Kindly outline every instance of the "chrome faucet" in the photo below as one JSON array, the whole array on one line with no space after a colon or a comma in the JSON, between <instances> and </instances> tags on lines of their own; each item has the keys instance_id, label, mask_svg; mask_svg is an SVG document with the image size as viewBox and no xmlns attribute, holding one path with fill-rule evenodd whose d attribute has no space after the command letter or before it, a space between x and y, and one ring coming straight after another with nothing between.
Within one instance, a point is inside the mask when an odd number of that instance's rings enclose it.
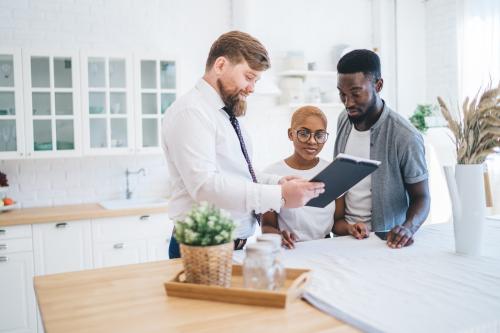
<instances>
[{"instance_id":1,"label":"chrome faucet","mask_svg":"<svg viewBox=\"0 0 500 333\"><path fill-rule=\"evenodd\" d=\"M127 167L125 174L126 172L126 198L127 200L132 198L133 193L130 189L129 182L129 176L135 174L142 174L144 177L146 174L145 169L143 168L138 169L140 170L134 171L130 171Z\"/></svg>"}]
</instances>

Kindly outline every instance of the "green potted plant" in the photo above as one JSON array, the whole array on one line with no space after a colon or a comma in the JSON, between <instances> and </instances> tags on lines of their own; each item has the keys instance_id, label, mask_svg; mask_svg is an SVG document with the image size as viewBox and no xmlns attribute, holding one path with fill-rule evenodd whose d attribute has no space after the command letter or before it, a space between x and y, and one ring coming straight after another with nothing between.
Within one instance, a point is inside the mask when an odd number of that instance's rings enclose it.
<instances>
[{"instance_id":1,"label":"green potted plant","mask_svg":"<svg viewBox=\"0 0 500 333\"><path fill-rule=\"evenodd\" d=\"M428 104L419 104L415 110L413 114L409 119L410 121L420 132L425 133L428 128L437 125L435 124L440 122L436 120L439 119L435 114L437 109L436 105ZM433 124L430 126L429 122Z\"/></svg>"},{"instance_id":2,"label":"green potted plant","mask_svg":"<svg viewBox=\"0 0 500 333\"><path fill-rule=\"evenodd\" d=\"M175 236L180 245L181 255L183 262L186 282L193 283L229 287L230 285L232 271L233 233L235 229L235 223L230 217L228 213L205 202L193 206L193 207L184 220L177 221L175 227Z\"/></svg>"}]
</instances>

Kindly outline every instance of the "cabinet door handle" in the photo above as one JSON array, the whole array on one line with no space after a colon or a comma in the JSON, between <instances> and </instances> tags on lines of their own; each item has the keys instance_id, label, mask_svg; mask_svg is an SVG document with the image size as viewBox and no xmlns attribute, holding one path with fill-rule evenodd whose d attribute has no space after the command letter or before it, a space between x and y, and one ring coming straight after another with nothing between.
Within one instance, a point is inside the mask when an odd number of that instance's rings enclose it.
<instances>
[{"instance_id":1,"label":"cabinet door handle","mask_svg":"<svg viewBox=\"0 0 500 333\"><path fill-rule=\"evenodd\" d=\"M123 249L124 247L124 243L116 243L118 244L114 244L113 247L115 249Z\"/></svg>"},{"instance_id":2,"label":"cabinet door handle","mask_svg":"<svg viewBox=\"0 0 500 333\"><path fill-rule=\"evenodd\" d=\"M67 224L68 223L63 222L65 223L58 223L54 226L57 228L62 228L60 229L65 228L66 228Z\"/></svg>"},{"instance_id":3,"label":"cabinet door handle","mask_svg":"<svg viewBox=\"0 0 500 333\"><path fill-rule=\"evenodd\" d=\"M144 221L149 220L150 216L151 215L142 215L141 217L140 215L140 220Z\"/></svg>"},{"instance_id":4,"label":"cabinet door handle","mask_svg":"<svg viewBox=\"0 0 500 333\"><path fill-rule=\"evenodd\" d=\"M6 230L2 229L0 229L0 235L5 235L6 234Z\"/></svg>"},{"instance_id":5,"label":"cabinet door handle","mask_svg":"<svg viewBox=\"0 0 500 333\"><path fill-rule=\"evenodd\" d=\"M8 257L4 256L0 256L0 262L7 262L9 260Z\"/></svg>"},{"instance_id":6,"label":"cabinet door handle","mask_svg":"<svg viewBox=\"0 0 500 333\"><path fill-rule=\"evenodd\" d=\"M0 250L5 250L9 247L8 246L7 244L0 244Z\"/></svg>"}]
</instances>

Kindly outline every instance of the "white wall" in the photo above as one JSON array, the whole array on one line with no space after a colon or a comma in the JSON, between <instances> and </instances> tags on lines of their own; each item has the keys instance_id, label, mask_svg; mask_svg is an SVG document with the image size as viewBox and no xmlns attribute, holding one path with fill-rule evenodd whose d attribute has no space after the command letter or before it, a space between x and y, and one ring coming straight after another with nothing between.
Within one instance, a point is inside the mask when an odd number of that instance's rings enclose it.
<instances>
[{"instance_id":1,"label":"white wall","mask_svg":"<svg viewBox=\"0 0 500 333\"><path fill-rule=\"evenodd\" d=\"M426 51L427 47L425 34L426 18L425 3L421 0L400 0L396 2L396 15L397 67L396 71L397 75L397 111L402 114L408 117L413 113L417 104L426 104L426 64L427 66Z\"/></svg>"},{"instance_id":2,"label":"white wall","mask_svg":"<svg viewBox=\"0 0 500 333\"><path fill-rule=\"evenodd\" d=\"M198 1L194 0L101 0L9 0L0 2L0 46L5 47L76 49L100 49L116 51L149 52L164 53L179 57L180 89L181 93L190 88L202 74L210 45L220 34L228 30L231 18L229 0ZM11 189L9 195L21 203L25 207L90 202L125 196L125 168L146 168L146 177L139 176L137 187L132 178L133 186L141 195L167 195L167 169L162 155L155 156L91 157L67 159L16 160L0 161L0 170L7 173Z\"/></svg>"},{"instance_id":3,"label":"white wall","mask_svg":"<svg viewBox=\"0 0 500 333\"><path fill-rule=\"evenodd\" d=\"M286 54L290 51L304 51L305 62L316 62L318 70L336 70L337 59L334 47L341 44L349 45L353 48L373 48L372 13L372 0L339 1L319 0L275 0L271 1L261 0L233 0L233 27L253 34L264 44L270 53L272 68L264 75L278 83L275 74L283 70ZM269 102L271 98L257 95L249 98L249 111L245 120L252 136L254 145L254 164L257 169L263 168L272 163L288 156L293 152L293 144L288 140L287 132L294 109L284 106L276 106ZM329 121L328 126L330 137L320 156L330 161L333 157L333 148L335 137L337 118L341 109L334 107L323 108ZM338 96L336 80L315 81L323 90L331 92L334 96Z\"/></svg>"},{"instance_id":4,"label":"white wall","mask_svg":"<svg viewBox=\"0 0 500 333\"><path fill-rule=\"evenodd\" d=\"M319 70L335 70L338 59L334 59L333 50L334 46L340 44L347 44L355 48L373 48L371 27L372 19L372 0L337 1L325 0L275 0L271 1L263 0L234 0L233 5L236 12L234 26L245 30L259 38L268 49L274 66L278 71L282 65L281 61L288 51L304 51L307 62L316 61ZM247 15L242 15L240 11L244 11Z\"/></svg>"},{"instance_id":5,"label":"white wall","mask_svg":"<svg viewBox=\"0 0 500 333\"><path fill-rule=\"evenodd\" d=\"M436 104L438 95L442 97L453 105L457 105L458 99L458 62L457 57L458 53L457 42L457 13L458 9L457 4L458 0L430 0L425 2L426 12L426 57L427 61L426 80L426 96L428 102Z\"/></svg>"}]
</instances>

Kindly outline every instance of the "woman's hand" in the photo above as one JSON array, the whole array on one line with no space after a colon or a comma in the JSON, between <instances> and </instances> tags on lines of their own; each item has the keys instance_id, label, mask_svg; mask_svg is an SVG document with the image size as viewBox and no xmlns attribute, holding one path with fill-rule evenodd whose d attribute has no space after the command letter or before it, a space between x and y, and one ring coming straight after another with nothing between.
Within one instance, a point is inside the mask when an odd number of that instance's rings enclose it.
<instances>
[{"instance_id":1,"label":"woman's hand","mask_svg":"<svg viewBox=\"0 0 500 333\"><path fill-rule=\"evenodd\" d=\"M296 242L298 237L292 232L286 231L288 230L283 230L282 232L281 230L282 240L282 246L283 246L288 249L292 249L295 247L294 243Z\"/></svg>"},{"instance_id":2,"label":"woman's hand","mask_svg":"<svg viewBox=\"0 0 500 333\"><path fill-rule=\"evenodd\" d=\"M357 223L353 224L349 224L348 229L348 233L357 239L363 239L368 237L369 235L368 229L365 223Z\"/></svg>"}]
</instances>

